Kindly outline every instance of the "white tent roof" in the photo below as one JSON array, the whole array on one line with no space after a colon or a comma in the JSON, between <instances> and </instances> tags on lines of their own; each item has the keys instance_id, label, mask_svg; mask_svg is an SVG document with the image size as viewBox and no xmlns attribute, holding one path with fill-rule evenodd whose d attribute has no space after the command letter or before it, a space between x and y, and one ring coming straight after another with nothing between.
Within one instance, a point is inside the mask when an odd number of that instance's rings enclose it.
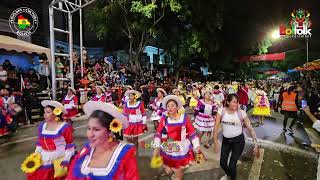
<instances>
[{"instance_id":1,"label":"white tent roof","mask_svg":"<svg viewBox=\"0 0 320 180\"><path fill-rule=\"evenodd\" d=\"M33 53L42 54L42 53L46 54L47 57L49 62L51 62L50 49L40 46L30 43L17 39L13 38L8 36L0 35L0 49L4 49L8 51L15 50L13 51L22 52L26 52L30 54Z\"/></svg>"}]
</instances>

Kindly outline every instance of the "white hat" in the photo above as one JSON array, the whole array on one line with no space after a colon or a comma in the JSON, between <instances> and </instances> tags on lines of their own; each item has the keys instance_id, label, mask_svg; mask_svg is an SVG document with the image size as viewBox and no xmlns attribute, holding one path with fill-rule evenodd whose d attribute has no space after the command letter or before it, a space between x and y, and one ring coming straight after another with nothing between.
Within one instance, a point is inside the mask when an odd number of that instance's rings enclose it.
<instances>
[{"instance_id":1,"label":"white hat","mask_svg":"<svg viewBox=\"0 0 320 180\"><path fill-rule=\"evenodd\" d=\"M129 97L131 93L132 94L138 95L138 97L141 97L141 93L135 90L130 90L125 92L125 96Z\"/></svg>"},{"instance_id":2,"label":"white hat","mask_svg":"<svg viewBox=\"0 0 320 180\"><path fill-rule=\"evenodd\" d=\"M257 95L266 95L266 93L262 90L257 89L255 92Z\"/></svg>"},{"instance_id":3,"label":"white hat","mask_svg":"<svg viewBox=\"0 0 320 180\"><path fill-rule=\"evenodd\" d=\"M131 89L132 90L133 89L132 86L128 85L124 87Z\"/></svg>"},{"instance_id":4,"label":"white hat","mask_svg":"<svg viewBox=\"0 0 320 180\"><path fill-rule=\"evenodd\" d=\"M75 94L76 94L76 90L74 88L70 87L67 88L69 89Z\"/></svg>"},{"instance_id":5,"label":"white hat","mask_svg":"<svg viewBox=\"0 0 320 180\"><path fill-rule=\"evenodd\" d=\"M159 91L163 93L165 97L167 94L167 92L162 88L157 88L157 90L155 91L159 92Z\"/></svg>"},{"instance_id":6,"label":"white hat","mask_svg":"<svg viewBox=\"0 0 320 180\"><path fill-rule=\"evenodd\" d=\"M96 88L100 88L103 93L107 92L106 91L104 87L102 86L96 86Z\"/></svg>"},{"instance_id":7,"label":"white hat","mask_svg":"<svg viewBox=\"0 0 320 180\"><path fill-rule=\"evenodd\" d=\"M165 110L167 109L167 103L169 100L173 100L177 102L178 108L179 109L181 109L183 106L181 100L178 96L174 95L169 95L165 97L164 98L162 102L162 105Z\"/></svg>"},{"instance_id":8,"label":"white hat","mask_svg":"<svg viewBox=\"0 0 320 180\"><path fill-rule=\"evenodd\" d=\"M175 92L179 92L179 94L180 94L184 93L179 89L173 89L172 92L173 93L175 94Z\"/></svg>"},{"instance_id":9,"label":"white hat","mask_svg":"<svg viewBox=\"0 0 320 180\"><path fill-rule=\"evenodd\" d=\"M212 90L208 89L204 89L204 91L203 89L201 94L204 98L205 94L210 93L212 96L213 91L212 93Z\"/></svg>"},{"instance_id":10,"label":"white hat","mask_svg":"<svg viewBox=\"0 0 320 180\"><path fill-rule=\"evenodd\" d=\"M128 122L127 117L120 113L118 108L114 105L110 103L108 103L97 101L89 101L83 106L83 110L85 114L85 115L89 117L94 111L99 110L104 112L121 121L123 128L124 129L128 127Z\"/></svg>"},{"instance_id":11,"label":"white hat","mask_svg":"<svg viewBox=\"0 0 320 180\"><path fill-rule=\"evenodd\" d=\"M63 106L60 102L51 100L43 100L41 103L42 106L44 107L51 106L56 108L60 108L63 109Z\"/></svg>"}]
</instances>

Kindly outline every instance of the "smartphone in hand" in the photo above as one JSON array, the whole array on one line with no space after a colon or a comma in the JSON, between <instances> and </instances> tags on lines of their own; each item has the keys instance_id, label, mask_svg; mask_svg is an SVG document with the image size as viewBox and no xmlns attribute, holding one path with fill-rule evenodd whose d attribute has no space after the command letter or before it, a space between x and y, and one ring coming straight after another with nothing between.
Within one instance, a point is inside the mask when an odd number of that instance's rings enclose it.
<instances>
[{"instance_id":1,"label":"smartphone in hand","mask_svg":"<svg viewBox=\"0 0 320 180\"><path fill-rule=\"evenodd\" d=\"M308 107L307 106L307 101L306 100L302 100L301 103L302 108Z\"/></svg>"}]
</instances>

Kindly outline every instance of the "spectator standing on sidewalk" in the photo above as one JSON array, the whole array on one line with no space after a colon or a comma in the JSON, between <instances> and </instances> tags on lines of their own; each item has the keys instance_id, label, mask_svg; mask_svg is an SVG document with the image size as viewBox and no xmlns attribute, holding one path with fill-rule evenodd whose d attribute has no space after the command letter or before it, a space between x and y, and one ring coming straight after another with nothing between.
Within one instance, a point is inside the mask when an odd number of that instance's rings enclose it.
<instances>
[{"instance_id":1,"label":"spectator standing on sidewalk","mask_svg":"<svg viewBox=\"0 0 320 180\"><path fill-rule=\"evenodd\" d=\"M287 123L289 117L293 117L293 119L288 129L291 132L289 133L293 133L292 128L295 124L298 118L297 114L298 108L298 95L294 92L293 92L295 88L294 86L290 86L286 92L284 92L281 99L282 101L278 102L281 104L281 108L284 114L283 129L284 133L285 132L287 131L286 127Z\"/></svg>"},{"instance_id":2,"label":"spectator standing on sidewalk","mask_svg":"<svg viewBox=\"0 0 320 180\"><path fill-rule=\"evenodd\" d=\"M32 87L30 83L28 83L30 82L26 83L26 88L23 90L22 95L22 105L24 108L26 112L27 119L29 120L30 124L34 124L34 121L32 119L32 112L31 112L34 107L38 102L37 96L35 91L30 87Z\"/></svg>"},{"instance_id":3,"label":"spectator standing on sidewalk","mask_svg":"<svg viewBox=\"0 0 320 180\"><path fill-rule=\"evenodd\" d=\"M8 78L7 73L7 71L2 67L4 66L0 65L0 83L1 87L0 88L4 87L5 84Z\"/></svg>"}]
</instances>

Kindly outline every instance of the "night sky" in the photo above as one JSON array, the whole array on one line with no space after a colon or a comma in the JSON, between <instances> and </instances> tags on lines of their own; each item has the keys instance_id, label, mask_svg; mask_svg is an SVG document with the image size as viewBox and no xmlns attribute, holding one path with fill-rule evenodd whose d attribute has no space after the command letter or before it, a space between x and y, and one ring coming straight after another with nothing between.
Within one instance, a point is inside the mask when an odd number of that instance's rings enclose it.
<instances>
[{"instance_id":1,"label":"night sky","mask_svg":"<svg viewBox=\"0 0 320 180\"><path fill-rule=\"evenodd\" d=\"M280 23L286 23L286 19L289 19L292 10L301 8L309 11L311 15L312 26L311 29L312 36L309 42L309 52L320 51L320 29L319 27L320 1L314 0L306 0L302 1L292 0L264 0L266 1L258 0L242 0L240 1L229 1L230 3L225 2L224 25L224 29L223 31L226 51L233 54L233 56L237 56L248 55L250 44L258 39L263 39L266 35L270 33L272 29L278 28ZM305 48L305 39L282 39L279 41L274 42L272 47L269 48L269 53L273 53L286 51L298 48Z\"/></svg>"}]
</instances>

